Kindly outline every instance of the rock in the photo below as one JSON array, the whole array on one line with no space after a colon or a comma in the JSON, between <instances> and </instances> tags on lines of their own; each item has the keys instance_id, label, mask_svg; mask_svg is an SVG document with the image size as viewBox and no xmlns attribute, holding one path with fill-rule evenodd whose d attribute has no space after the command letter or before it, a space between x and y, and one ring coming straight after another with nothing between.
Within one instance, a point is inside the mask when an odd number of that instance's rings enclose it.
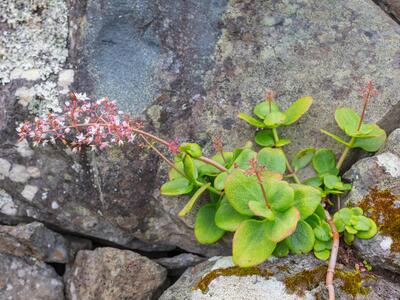
<instances>
[{"instance_id":1,"label":"rock","mask_svg":"<svg viewBox=\"0 0 400 300\"><path fill-rule=\"evenodd\" d=\"M400 22L400 3L396 0L374 0L384 11L398 22Z\"/></svg>"},{"instance_id":2,"label":"rock","mask_svg":"<svg viewBox=\"0 0 400 300\"><path fill-rule=\"evenodd\" d=\"M184 253L176 256L170 257L166 257L162 258L154 259L154 261L163 266L169 271L169 275L176 276L177 274L181 274L188 268L196 265L206 260L206 258L196 255L189 253Z\"/></svg>"},{"instance_id":3,"label":"rock","mask_svg":"<svg viewBox=\"0 0 400 300\"><path fill-rule=\"evenodd\" d=\"M101 5L96 1L69 1L68 11L64 1L37 0L19 5L9 2L1 3L1 15L7 19L1 29L10 33L2 36L12 56L3 64L5 84L0 86L0 137L3 142L0 147L0 158L9 162L0 171L0 221L15 223L34 219L66 231L132 249L169 251L175 247L208 256L229 253L229 237L216 245L199 245L193 236L193 214L182 220L176 216L185 201L160 196L158 188L165 181L166 168L155 156L133 146L111 149L100 154L89 153L71 154L61 146L33 149L28 143L17 144L15 124L49 110L59 111L62 106L66 86L94 97L110 96L119 100L123 109L143 118L147 128L168 139L197 140L208 153L211 148L210 136L223 135L226 148L239 146L253 137L254 130L235 117L239 111L249 112L254 104L261 100L267 87L278 91L277 101L285 108L301 95L312 95L315 100L311 113L294 126L282 130L281 134L293 141L288 147L291 154L305 146L333 146L334 142L319 133L319 127L338 133L339 129L334 125L333 112L336 107L347 105L359 110L361 100L356 91L369 79L374 79L380 92L379 97L372 99L367 120L378 122L389 131L399 122L398 85L400 77L398 66L400 31L398 25L369 0L334 1L324 0L313 3L305 1L199 1L106 1ZM44 41L46 51L38 53L37 46L24 41ZM25 71L23 63L13 66L13 61L28 62ZM30 167L38 168L39 173L28 173ZM42 78L29 81L38 71ZM21 26L12 27L21 15ZM35 50L27 57L23 57L31 47ZM18 43L17 36L30 37ZM74 70L72 83L72 72L65 73L61 70Z\"/></svg>"},{"instance_id":4,"label":"rock","mask_svg":"<svg viewBox=\"0 0 400 300\"><path fill-rule=\"evenodd\" d=\"M67 240L63 238L63 236L48 229L41 223L36 222L28 224L24 224L16 226L0 226L0 252L6 253L16 256L32 256L40 260L47 262L65 263L69 262L69 244Z\"/></svg>"},{"instance_id":5,"label":"rock","mask_svg":"<svg viewBox=\"0 0 400 300\"><path fill-rule=\"evenodd\" d=\"M390 152L400 157L400 127L392 132L391 132L387 139L386 143L383 146L379 151L379 153Z\"/></svg>"},{"instance_id":6,"label":"rock","mask_svg":"<svg viewBox=\"0 0 400 300\"><path fill-rule=\"evenodd\" d=\"M382 152L372 157L364 158L353 165L351 169L344 174L344 178L352 182L353 188L342 200L342 205L358 206L362 207L366 215L374 219L378 226L379 230L378 234L369 240L357 239L353 242L360 255L369 261L374 265L400 273L400 200L399 196L400 190L400 156L397 150L398 146L398 136L399 130L395 130L389 137L386 144L383 148Z\"/></svg>"},{"instance_id":7,"label":"rock","mask_svg":"<svg viewBox=\"0 0 400 300\"><path fill-rule=\"evenodd\" d=\"M67 299L85 299L89 300L106 299L129 299L136 300L153 299L159 292L166 278L166 271L164 268L145 257L131 251L112 248L97 248L93 251L84 250L78 252L75 261L72 266L68 267L65 275L66 295Z\"/></svg>"},{"instance_id":8,"label":"rock","mask_svg":"<svg viewBox=\"0 0 400 300\"><path fill-rule=\"evenodd\" d=\"M285 258L271 258L265 263L258 267L243 269L234 267L230 257L216 257L187 270L178 281L161 295L160 300L172 300L176 299L185 300L228 299L252 299L256 300L267 299L271 300L320 299L328 299L325 285L326 263L318 260L312 256L290 256ZM400 286L373 274L362 274L351 271L339 264L334 281L336 299L398 299L400 295Z\"/></svg>"},{"instance_id":9,"label":"rock","mask_svg":"<svg viewBox=\"0 0 400 300\"><path fill-rule=\"evenodd\" d=\"M53 268L41 262L28 258L21 258L6 254L0 252L0 298L6 300L6 299L19 300L35 299L46 300L64 300L63 281L56 273Z\"/></svg>"}]
</instances>

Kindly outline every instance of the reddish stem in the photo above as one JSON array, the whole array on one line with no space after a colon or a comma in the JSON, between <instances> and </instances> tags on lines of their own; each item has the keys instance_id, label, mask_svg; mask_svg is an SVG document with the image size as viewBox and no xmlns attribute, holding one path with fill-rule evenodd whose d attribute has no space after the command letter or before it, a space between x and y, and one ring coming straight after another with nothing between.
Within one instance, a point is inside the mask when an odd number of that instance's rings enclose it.
<instances>
[{"instance_id":1,"label":"reddish stem","mask_svg":"<svg viewBox=\"0 0 400 300\"><path fill-rule=\"evenodd\" d=\"M225 167L214 161L206 157L202 156L197 158L196 159L203 162L204 162L213 166L223 172L225 172L228 170Z\"/></svg>"},{"instance_id":2,"label":"reddish stem","mask_svg":"<svg viewBox=\"0 0 400 300\"><path fill-rule=\"evenodd\" d=\"M334 291L333 281L336 263L338 253L339 245L339 234L330 214L327 210L325 210L325 214L333 235L333 245L331 251L329 263L326 278L326 285L328 290L329 296L329 300L334 300L335 298L335 289Z\"/></svg>"}]
</instances>

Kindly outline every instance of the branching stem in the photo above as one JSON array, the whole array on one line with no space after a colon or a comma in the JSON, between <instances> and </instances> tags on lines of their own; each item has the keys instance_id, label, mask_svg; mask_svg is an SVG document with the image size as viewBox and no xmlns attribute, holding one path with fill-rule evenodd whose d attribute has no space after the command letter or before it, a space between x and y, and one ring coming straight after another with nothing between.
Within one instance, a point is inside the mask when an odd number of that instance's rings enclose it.
<instances>
[{"instance_id":1,"label":"branching stem","mask_svg":"<svg viewBox=\"0 0 400 300\"><path fill-rule=\"evenodd\" d=\"M335 269L337 258L339 246L339 234L335 225L329 212L325 209L325 214L333 235L333 243L330 256L329 263L327 271L326 280L326 285L328 290L329 296L329 300L334 300L335 298L335 292L333 284L333 281Z\"/></svg>"}]
</instances>

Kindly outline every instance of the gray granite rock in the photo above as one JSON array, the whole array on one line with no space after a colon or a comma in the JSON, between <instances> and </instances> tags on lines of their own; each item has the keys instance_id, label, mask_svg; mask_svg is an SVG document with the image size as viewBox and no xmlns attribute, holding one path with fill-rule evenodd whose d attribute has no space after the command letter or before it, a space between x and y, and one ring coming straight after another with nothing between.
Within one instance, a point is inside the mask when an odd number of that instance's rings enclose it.
<instances>
[{"instance_id":1,"label":"gray granite rock","mask_svg":"<svg viewBox=\"0 0 400 300\"><path fill-rule=\"evenodd\" d=\"M400 225L399 221L400 213L400 199L398 195L400 194L400 158L398 150L398 135L399 131L397 128L389 137L386 143L380 153L372 157L365 158L359 161L351 167L351 169L344 174L344 178L348 180L353 184L353 188L342 200L342 205L356 206L361 205L367 215L372 217L377 223L379 230L378 234L374 237L366 240L358 239L354 240L354 245L360 255L369 261L374 265L400 273Z\"/></svg>"},{"instance_id":2,"label":"gray granite rock","mask_svg":"<svg viewBox=\"0 0 400 300\"><path fill-rule=\"evenodd\" d=\"M257 268L259 270L244 276L226 275L215 276L216 272L224 274L233 264L230 257L216 257L187 270L177 282L163 293L159 300L176 300L235 299L251 299L256 300L267 299L272 300L321 299L328 299L324 281L327 264L318 260L311 256L290 256L282 259L272 258ZM400 286L390 282L378 276L368 279L356 279L357 283L362 287L366 288L366 295L359 294L353 295L348 294L345 287L346 275L353 279L356 273L338 264L334 283L336 294L336 299L369 299L373 300L384 299L398 299L400 295ZM207 276L213 277L203 293L199 287L199 282ZM241 271L237 269L231 273L238 275ZM260 271L266 273L256 275Z\"/></svg>"},{"instance_id":3,"label":"gray granite rock","mask_svg":"<svg viewBox=\"0 0 400 300\"><path fill-rule=\"evenodd\" d=\"M390 16L398 22L400 23L400 2L397 0L372 0L376 3Z\"/></svg>"},{"instance_id":4,"label":"gray granite rock","mask_svg":"<svg viewBox=\"0 0 400 300\"><path fill-rule=\"evenodd\" d=\"M193 236L193 218L180 219L176 215L185 202L159 196L158 188L165 180L165 168L155 156L129 146L99 154L88 153L72 154L58 146L44 149L32 149L27 143L17 144L15 124L44 111L59 110L69 88L98 97L108 95L120 99L123 108L144 118L147 128L168 139L178 137L199 142L208 152L211 148L210 137L222 135L227 148L239 146L253 137L253 129L235 117L239 111L249 112L254 104L261 100L267 87L278 91L277 101L285 108L300 95L312 95L316 101L309 115L290 128L281 130L282 135L293 140L288 147L290 154L305 146L333 146L333 142L319 133L319 127L338 133L332 114L336 106L350 106L360 111L360 97L356 91L369 79L374 79L380 92L379 97L373 99L367 117L368 121L377 121L390 132L399 121L398 93L400 74L398 63L400 32L398 25L369 0L311 1L182 1L109 1L103 2L70 0L67 8L64 1L35 0L17 5L13 1L1 2L2 21L0 30L9 34L3 36L16 52L6 56L5 71L10 81L0 86L0 157L4 166L0 170L0 221L13 223L35 219L64 230L134 249L164 250L176 247L210 256L229 252L229 242L208 246L198 245ZM13 61L27 61L27 73L15 73L20 77L11 79ZM45 41L46 51L40 52L35 41ZM35 50L27 58L23 57L31 48ZM20 21L18 29L11 24ZM19 42L18 36L28 37Z\"/></svg>"},{"instance_id":5,"label":"gray granite rock","mask_svg":"<svg viewBox=\"0 0 400 300\"><path fill-rule=\"evenodd\" d=\"M400 128L398 128L391 132L387 139L386 143L383 146L379 151L378 153L390 152L400 157Z\"/></svg>"},{"instance_id":6,"label":"gray granite rock","mask_svg":"<svg viewBox=\"0 0 400 300\"><path fill-rule=\"evenodd\" d=\"M25 256L31 256L46 262L67 263L70 259L70 250L69 243L63 236L48 229L41 223L36 222L28 224L23 224L16 226L0 226L0 252L22 257Z\"/></svg>"},{"instance_id":7,"label":"gray granite rock","mask_svg":"<svg viewBox=\"0 0 400 300\"><path fill-rule=\"evenodd\" d=\"M164 268L147 258L131 251L115 249L116 248L98 248L93 251L79 251L72 266L69 266L64 276L66 288L66 295L67 299L84 299L90 300L113 299L127 299L138 300L155 299L164 283L167 273Z\"/></svg>"},{"instance_id":8,"label":"gray granite rock","mask_svg":"<svg viewBox=\"0 0 400 300\"><path fill-rule=\"evenodd\" d=\"M153 260L164 267L168 270L169 275L175 276L177 275L181 275L187 268L192 267L206 260L206 258L196 255L189 253L185 253L170 257L166 257L155 259Z\"/></svg>"},{"instance_id":9,"label":"gray granite rock","mask_svg":"<svg viewBox=\"0 0 400 300\"><path fill-rule=\"evenodd\" d=\"M22 258L2 253L0 253L0 299L9 300L26 300L30 299L51 300L64 300L63 281L56 273L53 268L42 262L27 258Z\"/></svg>"}]
</instances>

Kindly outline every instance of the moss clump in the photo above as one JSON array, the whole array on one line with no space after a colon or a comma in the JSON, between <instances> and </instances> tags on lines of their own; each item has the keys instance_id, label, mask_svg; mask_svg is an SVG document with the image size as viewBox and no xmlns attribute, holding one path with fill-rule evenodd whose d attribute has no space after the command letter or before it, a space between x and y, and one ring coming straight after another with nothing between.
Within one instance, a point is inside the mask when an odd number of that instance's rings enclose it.
<instances>
[{"instance_id":1,"label":"moss clump","mask_svg":"<svg viewBox=\"0 0 400 300\"><path fill-rule=\"evenodd\" d=\"M382 191L375 188L373 188L363 199L359 205L362 208L366 215L373 219L377 224L381 233L388 236L392 238L393 242L391 246L391 251L396 252L400 252L400 206L398 207L395 206L395 202L398 200L398 196L393 195L390 191L386 190Z\"/></svg>"},{"instance_id":2,"label":"moss clump","mask_svg":"<svg viewBox=\"0 0 400 300\"><path fill-rule=\"evenodd\" d=\"M335 273L336 276L341 279L343 284L341 287L342 290L348 294L353 296L354 297L359 294L363 295L367 295L369 293L370 289L369 287L365 287L362 285L366 282L375 278L373 275L365 274L360 273L359 271L351 272L347 272L339 270L338 269Z\"/></svg>"},{"instance_id":3,"label":"moss clump","mask_svg":"<svg viewBox=\"0 0 400 300\"><path fill-rule=\"evenodd\" d=\"M305 293L305 291L314 289L325 279L327 268L326 266L318 266L316 268L299 272L291 276L286 277L284 280L285 285L288 292L293 294L294 293L302 297Z\"/></svg>"},{"instance_id":4,"label":"moss clump","mask_svg":"<svg viewBox=\"0 0 400 300\"><path fill-rule=\"evenodd\" d=\"M196 286L195 289L200 289L204 294L208 290L208 286L213 280L220 276L250 276L255 275L260 276L266 278L274 274L266 270L262 270L256 267L242 268L235 266L232 267L216 269L212 271L202 278Z\"/></svg>"}]
</instances>

